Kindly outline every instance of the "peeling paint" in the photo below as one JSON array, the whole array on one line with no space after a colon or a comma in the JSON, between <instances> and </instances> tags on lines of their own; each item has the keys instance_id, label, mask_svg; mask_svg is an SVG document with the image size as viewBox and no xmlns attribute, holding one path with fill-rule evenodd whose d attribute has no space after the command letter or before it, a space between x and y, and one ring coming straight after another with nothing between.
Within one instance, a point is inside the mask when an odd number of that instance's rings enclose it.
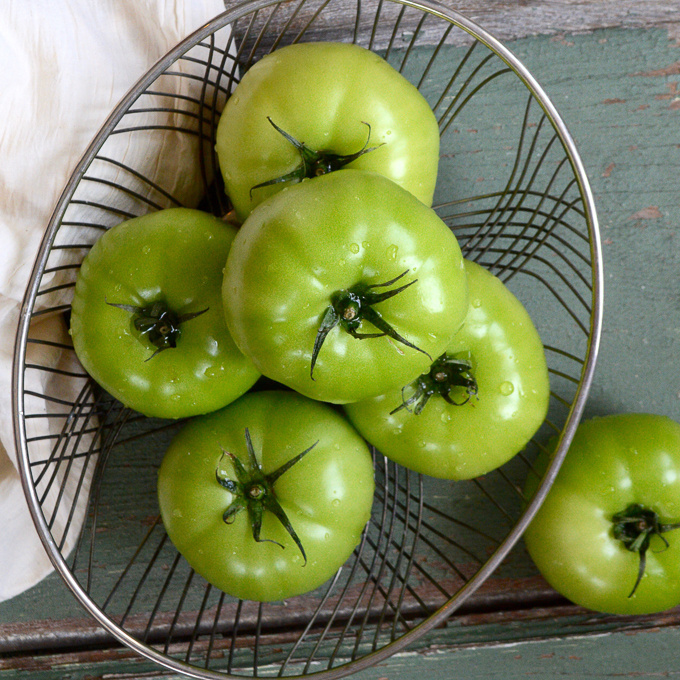
<instances>
[{"instance_id":1,"label":"peeling paint","mask_svg":"<svg viewBox=\"0 0 680 680\"><path fill-rule=\"evenodd\" d=\"M662 217L662 214L657 206L648 206L635 213L628 218L630 220L645 220L658 219Z\"/></svg>"},{"instance_id":2,"label":"peeling paint","mask_svg":"<svg viewBox=\"0 0 680 680\"><path fill-rule=\"evenodd\" d=\"M574 42L566 39L566 34L560 33L550 38L551 42L560 44L566 46L574 46Z\"/></svg>"},{"instance_id":3,"label":"peeling paint","mask_svg":"<svg viewBox=\"0 0 680 680\"><path fill-rule=\"evenodd\" d=\"M678 90L678 83L675 81L667 84L668 92L664 94L660 94L655 96L655 100L665 100L672 99L676 97L680 94Z\"/></svg>"},{"instance_id":4,"label":"peeling paint","mask_svg":"<svg viewBox=\"0 0 680 680\"><path fill-rule=\"evenodd\" d=\"M629 75L636 77L666 77L672 75L680 75L680 61L678 61L664 68L643 72L633 73Z\"/></svg>"}]
</instances>

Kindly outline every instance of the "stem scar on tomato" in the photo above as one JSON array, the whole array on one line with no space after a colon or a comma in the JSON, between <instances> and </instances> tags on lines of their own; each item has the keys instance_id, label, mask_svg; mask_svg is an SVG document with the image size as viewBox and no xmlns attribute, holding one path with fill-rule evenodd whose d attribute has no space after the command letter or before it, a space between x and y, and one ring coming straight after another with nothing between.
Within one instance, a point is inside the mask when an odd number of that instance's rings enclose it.
<instances>
[{"instance_id":1,"label":"stem scar on tomato","mask_svg":"<svg viewBox=\"0 0 680 680\"><path fill-rule=\"evenodd\" d=\"M264 474L255 454L249 430L245 427L245 436L249 461L249 469L247 469L236 455L223 449L223 456L227 456L232 462L236 478L235 480L221 476L219 466L216 470L216 481L235 497L224 512L223 519L226 524L231 524L239 512L246 510L249 516L254 542L271 542L284 548L282 544L272 539L261 538L262 521L265 511L269 511L280 521L299 549L306 565L307 559L305 551L299 538L286 514L276 497L274 485L278 479L317 445L319 440L271 473Z\"/></svg>"},{"instance_id":2,"label":"stem scar on tomato","mask_svg":"<svg viewBox=\"0 0 680 680\"><path fill-rule=\"evenodd\" d=\"M310 370L310 378L314 380L313 374L320 350L329 332L334 328L339 325L353 337L360 340L387 336L431 358L427 352L409 341L398 333L382 316L373 306L397 295L416 283L417 278L394 289L381 292L372 292L372 289L391 286L405 276L410 270L406 270L396 277L387 282L369 285L360 283L346 290L338 291L332 295L330 304L323 316L315 339ZM364 319L381 331L377 333L361 333L357 330Z\"/></svg>"},{"instance_id":3,"label":"stem scar on tomato","mask_svg":"<svg viewBox=\"0 0 680 680\"><path fill-rule=\"evenodd\" d=\"M157 349L144 361L148 361L164 350L176 347L181 330L181 324L195 318L208 311L209 307L197 312L180 315L170 309L165 301L159 300L145 307L105 302L111 306L133 314L133 326L142 336L146 336L149 342Z\"/></svg>"},{"instance_id":4,"label":"stem scar on tomato","mask_svg":"<svg viewBox=\"0 0 680 680\"><path fill-rule=\"evenodd\" d=\"M468 360L449 355L445 352L433 362L428 372L421 375L409 384L402 388L402 403L391 411L390 416L403 409L410 411L417 415L421 413L432 395L438 395L451 405L462 406L478 393L478 386L472 370L472 364ZM462 388L463 394L463 401L457 401L451 394L460 394ZM405 397L408 389L414 390L410 397Z\"/></svg>"},{"instance_id":5,"label":"stem scar on tomato","mask_svg":"<svg viewBox=\"0 0 680 680\"><path fill-rule=\"evenodd\" d=\"M253 186L250 190L251 199L254 190L273 185L290 181L299 182L307 178L317 177L340 169L367 153L375 150L385 143L372 147L368 147L371 133L371 127L369 123L361 121L368 129L368 135L363 147L354 153L343 155L324 150L315 151L296 139L277 125L271 118L266 117L270 124L287 140L292 144L299 153L301 162L297 168L289 173Z\"/></svg>"},{"instance_id":6,"label":"stem scar on tomato","mask_svg":"<svg viewBox=\"0 0 680 680\"><path fill-rule=\"evenodd\" d=\"M632 597L636 591L642 579L646 566L646 553L650 547L652 536L658 536L664 544L666 549L671 546L663 534L674 529L680 528L680 523L662 523L657 513L639 504L631 504L623 511L616 514L612 517L614 537L622 542L626 550L639 553L639 567L637 577L633 588L628 597Z\"/></svg>"}]
</instances>

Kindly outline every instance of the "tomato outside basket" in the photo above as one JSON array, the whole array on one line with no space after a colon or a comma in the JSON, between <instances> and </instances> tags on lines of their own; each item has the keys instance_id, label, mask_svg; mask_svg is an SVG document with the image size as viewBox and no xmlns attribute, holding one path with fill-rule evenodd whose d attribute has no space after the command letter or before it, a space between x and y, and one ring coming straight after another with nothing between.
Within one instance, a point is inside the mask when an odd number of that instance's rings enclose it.
<instances>
[{"instance_id":1,"label":"tomato outside basket","mask_svg":"<svg viewBox=\"0 0 680 680\"><path fill-rule=\"evenodd\" d=\"M404 648L450 618L502 564L542 502L558 470L583 411L596 363L602 318L602 264L597 219L590 188L573 140L552 103L521 62L493 36L460 14L434 2L387 0L351 4L337 0L259 0L232 7L183 41L155 65L122 100L94 140L66 186L49 225L23 303L14 364L15 435L24 489L38 531L55 567L81 604L120 642L170 670L200 679L260 676L340 678L372 665ZM180 204L175 187L159 185L144 167L128 167L110 140L127 137L130 144L153 144L171 132L174 148L187 148L200 169L202 206L219 216L226 210L214 148L216 126L223 103L249 65L271 51L296 41L351 41L378 52L420 89L435 111L441 130L441 161L434 208L455 233L466 257L482 264L502 280L527 307L544 342L551 379L551 401L547 419L526 450L495 472L465 483L436 480L407 471L374 452L376 491L373 516L355 553L331 582L314 592L283 603L262 604L230 599L194 574L167 539L157 515L155 480L161 456L178 424L139 417L102 393L82 373L63 367L72 350L68 342L35 334L33 320L50 316L66 318L79 263L100 232L125 218ZM557 452L532 499L522 499L521 489L537 451L556 435ZM31 361L31 346L48 343L58 354L48 366ZM98 561L104 542L117 546L115 563L109 553L105 569ZM55 375L37 395L32 387L34 374ZM85 189L102 188L96 199Z\"/></svg>"}]
</instances>

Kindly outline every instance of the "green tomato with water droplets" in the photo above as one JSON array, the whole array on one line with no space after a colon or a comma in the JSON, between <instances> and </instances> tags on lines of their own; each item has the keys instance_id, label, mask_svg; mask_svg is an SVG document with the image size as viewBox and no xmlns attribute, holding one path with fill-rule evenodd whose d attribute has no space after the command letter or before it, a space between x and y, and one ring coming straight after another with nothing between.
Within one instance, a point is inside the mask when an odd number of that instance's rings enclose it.
<instances>
[{"instance_id":1,"label":"green tomato with water droplets","mask_svg":"<svg viewBox=\"0 0 680 680\"><path fill-rule=\"evenodd\" d=\"M235 238L225 268L223 298L227 324L238 347L263 374L311 398L343 404L372 396L416 378L448 345L461 324L468 306L467 281L461 250L454 234L435 212L397 184L375 173L351 169L344 169L287 188L259 205L244 223Z\"/></svg>"},{"instance_id":2,"label":"green tomato with water droplets","mask_svg":"<svg viewBox=\"0 0 680 680\"><path fill-rule=\"evenodd\" d=\"M222 112L217 130L216 147L225 188L240 219L245 220L255 206L283 188L296 182L347 167L375 172L391 179L429 206L432 202L439 161L439 125L429 104L416 87L379 55L358 45L332 42L296 43L277 49L257 62L246 71Z\"/></svg>"},{"instance_id":3,"label":"green tomato with water droplets","mask_svg":"<svg viewBox=\"0 0 680 680\"><path fill-rule=\"evenodd\" d=\"M86 370L99 385L125 405L147 416L177 418L201 414L221 408L247 391L260 376L253 364L237 348L225 324L221 292L222 270L237 229L218 218L195 209L172 208L129 219L106 231L95 243L85 258L78 273L71 311L71 333L76 354Z\"/></svg>"},{"instance_id":4,"label":"green tomato with water droplets","mask_svg":"<svg viewBox=\"0 0 680 680\"><path fill-rule=\"evenodd\" d=\"M498 278L477 263L465 261L470 298L470 304L462 327L425 373L411 382L373 398L344 406L349 418L361 433L386 456L412 470L435 477L451 479L468 479L482 475L502 465L524 448L543 423L547 413L550 391L545 352L537 330L523 305Z\"/></svg>"}]
</instances>

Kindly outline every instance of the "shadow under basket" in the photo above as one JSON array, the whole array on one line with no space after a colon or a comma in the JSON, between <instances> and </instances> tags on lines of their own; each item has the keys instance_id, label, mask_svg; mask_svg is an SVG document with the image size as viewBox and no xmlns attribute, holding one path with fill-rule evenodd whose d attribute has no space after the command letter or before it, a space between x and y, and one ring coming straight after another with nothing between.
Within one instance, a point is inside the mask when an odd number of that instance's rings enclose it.
<instances>
[{"instance_id":1,"label":"shadow under basket","mask_svg":"<svg viewBox=\"0 0 680 680\"><path fill-rule=\"evenodd\" d=\"M465 610L489 575L499 569L540 505L560 465L582 413L596 361L602 314L602 275L598 227L589 185L573 141L554 107L526 68L498 41L465 17L434 2L311 0L283 2L260 0L235 6L193 34L162 59L128 93L99 132L65 188L47 230L23 305L14 364L15 435L23 483L36 526L54 565L81 604L120 642L167 668L199 679L260 676L340 678L379 662ZM310 594L271 604L231 599L196 575L168 540L158 514L155 479L164 450L181 423L145 418L121 406L91 382L76 360L67 331L73 287L81 259L102 232L126 218L177 205L197 206L221 216L229 207L220 182L214 146L218 115L243 73L266 53L292 43L321 40L355 42L380 54L419 89L433 108L441 130L441 156L434 208L456 236L466 257L485 266L508 286L527 308L544 342L551 382L549 415L526 449L501 468L465 483L437 480L404 470L374 450L376 489L373 515L354 554L331 581ZM532 499L522 497L522 488L537 453L551 437L557 439L557 450Z\"/></svg>"}]
</instances>

